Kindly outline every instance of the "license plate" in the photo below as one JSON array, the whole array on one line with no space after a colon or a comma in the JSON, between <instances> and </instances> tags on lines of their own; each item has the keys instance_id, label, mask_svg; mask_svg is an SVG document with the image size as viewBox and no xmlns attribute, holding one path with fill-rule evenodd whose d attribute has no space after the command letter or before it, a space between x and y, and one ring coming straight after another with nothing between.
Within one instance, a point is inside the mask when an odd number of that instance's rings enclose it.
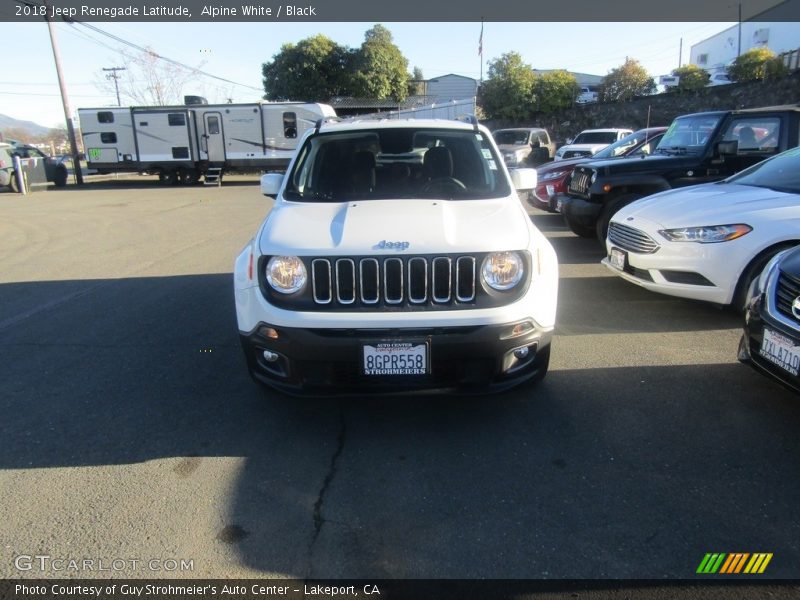
<instances>
[{"instance_id":1,"label":"license plate","mask_svg":"<svg viewBox=\"0 0 800 600\"><path fill-rule=\"evenodd\" d=\"M800 347L795 345L791 339L775 331L765 328L763 335L763 339L760 350L760 355L769 361L782 368L794 376L797 376L800 368Z\"/></svg>"},{"instance_id":2,"label":"license plate","mask_svg":"<svg viewBox=\"0 0 800 600\"><path fill-rule=\"evenodd\" d=\"M561 197L557 197L556 202L555 211L561 213L562 209L563 201Z\"/></svg>"},{"instance_id":3,"label":"license plate","mask_svg":"<svg viewBox=\"0 0 800 600\"><path fill-rule=\"evenodd\" d=\"M364 344L363 349L363 374L380 376L391 375L403 376L424 375L429 373L428 348L426 343L410 342L396 342L381 342L373 344Z\"/></svg>"},{"instance_id":4,"label":"license plate","mask_svg":"<svg viewBox=\"0 0 800 600\"><path fill-rule=\"evenodd\" d=\"M612 248L610 255L610 262L611 266L619 270L624 270L626 265L627 257L627 253L624 251L617 248Z\"/></svg>"}]
</instances>

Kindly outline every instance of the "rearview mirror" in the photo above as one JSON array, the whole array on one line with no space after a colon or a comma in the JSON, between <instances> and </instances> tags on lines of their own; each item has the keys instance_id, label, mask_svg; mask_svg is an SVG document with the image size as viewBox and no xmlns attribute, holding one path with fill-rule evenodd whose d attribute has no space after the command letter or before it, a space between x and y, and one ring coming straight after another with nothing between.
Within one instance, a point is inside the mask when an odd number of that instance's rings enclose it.
<instances>
[{"instance_id":1,"label":"rearview mirror","mask_svg":"<svg viewBox=\"0 0 800 600\"><path fill-rule=\"evenodd\" d=\"M266 196L274 198L277 196L283 181L284 175L276 173L269 173L262 175L260 182L261 193Z\"/></svg>"},{"instance_id":2,"label":"rearview mirror","mask_svg":"<svg viewBox=\"0 0 800 600\"><path fill-rule=\"evenodd\" d=\"M723 156L733 156L738 154L738 140L731 140L729 141L722 141L717 144L717 151L718 155Z\"/></svg>"},{"instance_id":3,"label":"rearview mirror","mask_svg":"<svg viewBox=\"0 0 800 600\"><path fill-rule=\"evenodd\" d=\"M527 168L511 169L510 172L511 178L515 189L518 191L529 191L535 189L537 182L537 173L535 169Z\"/></svg>"}]
</instances>

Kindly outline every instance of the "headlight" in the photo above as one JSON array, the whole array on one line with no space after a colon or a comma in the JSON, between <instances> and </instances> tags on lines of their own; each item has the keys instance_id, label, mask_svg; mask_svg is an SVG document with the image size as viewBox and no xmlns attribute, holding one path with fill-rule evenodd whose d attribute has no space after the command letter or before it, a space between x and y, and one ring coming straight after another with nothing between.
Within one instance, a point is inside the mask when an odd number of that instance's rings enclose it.
<instances>
[{"instance_id":1,"label":"headlight","mask_svg":"<svg viewBox=\"0 0 800 600\"><path fill-rule=\"evenodd\" d=\"M552 171L543 175L539 179L539 181L547 181L560 178L568 174L570 170L563 170L561 171Z\"/></svg>"},{"instance_id":2,"label":"headlight","mask_svg":"<svg viewBox=\"0 0 800 600\"><path fill-rule=\"evenodd\" d=\"M665 239L675 242L715 243L729 241L743 236L753 230L751 226L744 224L730 224L726 225L691 227L662 230L658 231Z\"/></svg>"},{"instance_id":3,"label":"headlight","mask_svg":"<svg viewBox=\"0 0 800 600\"><path fill-rule=\"evenodd\" d=\"M590 184L594 184L596 180L598 175L597 171L594 171L591 176L590 179Z\"/></svg>"},{"instance_id":4,"label":"headlight","mask_svg":"<svg viewBox=\"0 0 800 600\"><path fill-rule=\"evenodd\" d=\"M266 278L271 287L278 292L285 294L291 294L296 292L303 288L307 279L307 274L305 266L298 257L290 256L274 256L268 262L266 269Z\"/></svg>"},{"instance_id":5,"label":"headlight","mask_svg":"<svg viewBox=\"0 0 800 600\"><path fill-rule=\"evenodd\" d=\"M481 272L483 280L493 289L500 291L509 290L518 284L521 280L524 274L524 264L521 256L516 252L498 252L487 255L482 264Z\"/></svg>"}]
</instances>

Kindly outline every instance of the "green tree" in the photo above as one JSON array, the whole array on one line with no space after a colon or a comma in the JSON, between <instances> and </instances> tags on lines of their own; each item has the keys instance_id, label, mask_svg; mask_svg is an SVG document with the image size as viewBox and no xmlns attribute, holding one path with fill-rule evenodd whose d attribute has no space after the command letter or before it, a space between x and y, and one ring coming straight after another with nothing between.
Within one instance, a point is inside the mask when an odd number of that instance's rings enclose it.
<instances>
[{"instance_id":1,"label":"green tree","mask_svg":"<svg viewBox=\"0 0 800 600\"><path fill-rule=\"evenodd\" d=\"M391 32L384 25L377 24L366 32L364 41L354 57L353 96L381 99L392 98L399 101L407 98L409 77L408 70L408 62L394 42Z\"/></svg>"},{"instance_id":2,"label":"green tree","mask_svg":"<svg viewBox=\"0 0 800 600\"><path fill-rule=\"evenodd\" d=\"M697 65L689 64L673 70L671 75L679 77L679 81L677 86L673 86L677 92L685 92L696 91L705 88L710 79L709 73Z\"/></svg>"},{"instance_id":3,"label":"green tree","mask_svg":"<svg viewBox=\"0 0 800 600\"><path fill-rule=\"evenodd\" d=\"M557 70L544 73L536 77L533 90L534 102L534 111L542 113L551 113L563 108L567 108L573 105L580 89L574 75L563 70Z\"/></svg>"},{"instance_id":4,"label":"green tree","mask_svg":"<svg viewBox=\"0 0 800 600\"><path fill-rule=\"evenodd\" d=\"M739 82L780 78L788 75L789 69L775 53L767 48L753 48L737 57L727 71L730 78L734 81Z\"/></svg>"},{"instance_id":5,"label":"green tree","mask_svg":"<svg viewBox=\"0 0 800 600\"><path fill-rule=\"evenodd\" d=\"M262 64L263 83L265 91L265 98L269 100L329 101L332 96L350 95L352 91L352 83L349 75L354 58L352 51L321 34L300 41L296 44L284 44L279 52L272 57L272 61Z\"/></svg>"},{"instance_id":6,"label":"green tree","mask_svg":"<svg viewBox=\"0 0 800 600\"><path fill-rule=\"evenodd\" d=\"M655 82L640 63L633 59L626 59L625 63L616 69L612 69L605 78L602 90L602 101L626 101L638 96L648 95L654 91L656 87Z\"/></svg>"},{"instance_id":7,"label":"green tree","mask_svg":"<svg viewBox=\"0 0 800 600\"><path fill-rule=\"evenodd\" d=\"M424 76L421 68L415 66L411 75L409 75L408 92L408 96L421 95L425 94L425 87Z\"/></svg>"},{"instance_id":8,"label":"green tree","mask_svg":"<svg viewBox=\"0 0 800 600\"><path fill-rule=\"evenodd\" d=\"M486 80L481 87L480 95L482 107L488 119L524 120L531 117L534 111L534 90L536 82L536 77L529 64L524 63L520 54L512 51L490 62Z\"/></svg>"}]
</instances>

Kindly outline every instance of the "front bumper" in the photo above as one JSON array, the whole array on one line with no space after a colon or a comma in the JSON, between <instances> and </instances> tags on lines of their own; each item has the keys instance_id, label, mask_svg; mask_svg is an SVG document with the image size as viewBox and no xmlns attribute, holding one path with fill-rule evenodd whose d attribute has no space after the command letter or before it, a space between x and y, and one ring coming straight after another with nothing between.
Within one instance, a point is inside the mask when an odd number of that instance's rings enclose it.
<instances>
[{"instance_id":1,"label":"front bumper","mask_svg":"<svg viewBox=\"0 0 800 600\"><path fill-rule=\"evenodd\" d=\"M594 227L599 217L602 208L602 204L588 201L584 199L566 194L557 194L555 198L558 205L560 205L560 211L569 221L581 224L586 227Z\"/></svg>"},{"instance_id":2,"label":"front bumper","mask_svg":"<svg viewBox=\"0 0 800 600\"><path fill-rule=\"evenodd\" d=\"M533 321L527 321L532 328L519 336L507 337L516 324L388 329L308 329L277 327L262 323L249 333L239 334L249 369L255 380L287 393L297 395L329 395L377 392L399 393L417 391L439 391L476 394L496 392L515 386L542 374L547 369L552 331L539 329ZM407 341L426 344L430 369L426 375L363 375L363 348L365 344ZM279 357L270 363L264 357L265 349ZM519 359L514 350L528 348L527 356ZM269 327L277 331L277 339L266 336Z\"/></svg>"},{"instance_id":3,"label":"front bumper","mask_svg":"<svg viewBox=\"0 0 800 600\"><path fill-rule=\"evenodd\" d=\"M789 371L762 356L761 351L765 328L789 338L796 346L800 346L800 331L787 325L781 320L775 318L769 313L765 294L760 294L751 299L747 309L743 336L740 343L739 352L739 360L749 364L756 370L776 380L796 392L800 393L800 376L794 375Z\"/></svg>"}]
</instances>

